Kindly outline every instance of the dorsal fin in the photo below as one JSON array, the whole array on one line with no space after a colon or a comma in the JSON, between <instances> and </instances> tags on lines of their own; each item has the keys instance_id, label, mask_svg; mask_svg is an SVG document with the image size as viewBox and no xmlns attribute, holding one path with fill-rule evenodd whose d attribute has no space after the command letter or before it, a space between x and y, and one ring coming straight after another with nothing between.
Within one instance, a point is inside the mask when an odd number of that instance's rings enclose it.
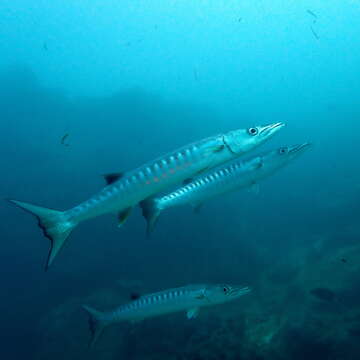
<instances>
[{"instance_id":1,"label":"dorsal fin","mask_svg":"<svg viewBox=\"0 0 360 360\"><path fill-rule=\"evenodd\" d=\"M140 294L136 293L131 293L130 296L131 300L133 300L133 301L138 299L142 296Z\"/></svg>"},{"instance_id":2,"label":"dorsal fin","mask_svg":"<svg viewBox=\"0 0 360 360\"><path fill-rule=\"evenodd\" d=\"M108 185L109 185L115 182L125 175L122 173L110 173L108 174L104 174L103 176L107 184Z\"/></svg>"},{"instance_id":3,"label":"dorsal fin","mask_svg":"<svg viewBox=\"0 0 360 360\"><path fill-rule=\"evenodd\" d=\"M185 186L193 181L193 179L191 178L187 178L189 179L185 179L183 182L184 187Z\"/></svg>"}]
</instances>

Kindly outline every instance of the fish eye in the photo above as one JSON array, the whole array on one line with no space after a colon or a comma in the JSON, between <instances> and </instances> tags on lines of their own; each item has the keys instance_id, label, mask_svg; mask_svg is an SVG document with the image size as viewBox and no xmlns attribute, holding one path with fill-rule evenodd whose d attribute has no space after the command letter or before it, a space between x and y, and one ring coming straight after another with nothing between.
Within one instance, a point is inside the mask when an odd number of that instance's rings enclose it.
<instances>
[{"instance_id":1,"label":"fish eye","mask_svg":"<svg viewBox=\"0 0 360 360\"><path fill-rule=\"evenodd\" d=\"M224 293L227 293L228 289L227 287L224 287L223 290Z\"/></svg>"},{"instance_id":2,"label":"fish eye","mask_svg":"<svg viewBox=\"0 0 360 360\"><path fill-rule=\"evenodd\" d=\"M284 154L287 153L287 148L280 148L279 151L280 154Z\"/></svg>"},{"instance_id":3,"label":"fish eye","mask_svg":"<svg viewBox=\"0 0 360 360\"><path fill-rule=\"evenodd\" d=\"M249 128L248 130L248 134L252 135L253 136L257 135L258 133L258 129L256 128Z\"/></svg>"}]
</instances>

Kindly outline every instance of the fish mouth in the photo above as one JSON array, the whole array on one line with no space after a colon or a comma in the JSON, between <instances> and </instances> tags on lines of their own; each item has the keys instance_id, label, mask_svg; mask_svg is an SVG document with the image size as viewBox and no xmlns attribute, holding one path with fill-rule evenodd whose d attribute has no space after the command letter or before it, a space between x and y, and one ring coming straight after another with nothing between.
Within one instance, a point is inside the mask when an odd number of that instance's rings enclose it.
<instances>
[{"instance_id":1,"label":"fish mouth","mask_svg":"<svg viewBox=\"0 0 360 360\"><path fill-rule=\"evenodd\" d=\"M249 287L242 287L238 286L240 287L232 287L230 290L229 295L231 296L238 297L249 293L250 291L251 293L251 288Z\"/></svg>"},{"instance_id":2,"label":"fish mouth","mask_svg":"<svg viewBox=\"0 0 360 360\"><path fill-rule=\"evenodd\" d=\"M272 135L276 133L278 131L285 126L285 123L279 122L271 124L262 127L259 132L259 134L264 135Z\"/></svg>"},{"instance_id":3,"label":"fish mouth","mask_svg":"<svg viewBox=\"0 0 360 360\"><path fill-rule=\"evenodd\" d=\"M289 152L295 154L300 153L305 151L312 146L312 144L308 142L307 142L300 144L290 147Z\"/></svg>"}]
</instances>

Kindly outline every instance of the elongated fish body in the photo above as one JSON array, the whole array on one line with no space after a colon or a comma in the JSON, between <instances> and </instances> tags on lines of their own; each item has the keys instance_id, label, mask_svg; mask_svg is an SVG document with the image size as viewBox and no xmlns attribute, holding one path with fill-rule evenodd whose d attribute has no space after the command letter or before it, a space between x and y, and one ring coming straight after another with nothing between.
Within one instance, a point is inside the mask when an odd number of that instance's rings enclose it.
<instances>
[{"instance_id":1,"label":"elongated fish body","mask_svg":"<svg viewBox=\"0 0 360 360\"><path fill-rule=\"evenodd\" d=\"M132 208L141 201L174 184L196 175L204 171L235 158L255 148L269 139L283 126L282 122L266 126L259 126L248 129L240 129L208 138L186 146L137 168L123 175L113 174L105 176L109 184L98 193L82 203L66 211L57 211L15 200L10 200L11 202L36 216L39 221L39 226L44 230L44 235L50 239L51 245L46 268L50 266L75 226L81 222L107 213L118 213L118 221L119 225L124 223Z\"/></svg>"},{"instance_id":2,"label":"elongated fish body","mask_svg":"<svg viewBox=\"0 0 360 360\"><path fill-rule=\"evenodd\" d=\"M100 312L87 306L82 307L88 312L90 319L90 328L92 332L92 338L91 345L95 342L105 327L111 324L126 321L135 321L176 312L186 311L188 319L197 317L200 308L210 306L227 302L235 299L250 292L248 287L224 285L216 285L200 284L198 285L191 285L167 290L143 296L127 304L121 306L109 312Z\"/></svg>"},{"instance_id":3,"label":"elongated fish body","mask_svg":"<svg viewBox=\"0 0 360 360\"><path fill-rule=\"evenodd\" d=\"M107 213L120 211L136 205L142 200L172 185L182 181L206 170L233 159L255 148L265 141L266 136L259 141L252 141L257 137L250 133L250 129L246 130L241 130L242 135L245 139L242 146L238 144L235 152L229 144L231 143L223 134L208 138L181 148L171 153L156 159L136 169L125 174L118 180L104 188L103 190L86 201L67 211L66 214L72 222L78 223L84 220L92 218ZM263 127L257 127L257 135L260 135L262 130L270 136L283 126L280 122L272 125Z\"/></svg>"},{"instance_id":4,"label":"elongated fish body","mask_svg":"<svg viewBox=\"0 0 360 360\"><path fill-rule=\"evenodd\" d=\"M255 171L262 166L261 157L256 157L249 161L237 162L226 166L202 176L182 187L158 199L158 207L163 210L171 207L189 204L196 205L212 198L247 186L251 186L257 180L256 176L261 174Z\"/></svg>"},{"instance_id":5,"label":"elongated fish body","mask_svg":"<svg viewBox=\"0 0 360 360\"><path fill-rule=\"evenodd\" d=\"M195 287L191 285L142 296L138 299L119 307L114 310L104 314L104 319L111 322L116 322L134 320L139 320L175 312L180 311L185 311L199 306L202 300L197 298L201 295L201 290L204 286L199 285Z\"/></svg>"},{"instance_id":6,"label":"elongated fish body","mask_svg":"<svg viewBox=\"0 0 360 360\"><path fill-rule=\"evenodd\" d=\"M207 139L200 142L188 145L170 154L165 155L123 175L120 179L102 189L99 193L82 203L67 211L66 214L72 222L78 223L82 221L108 213L115 212L134 206L142 200L173 184L178 183L202 171L232 159L236 156L228 149L225 146L221 136Z\"/></svg>"},{"instance_id":7,"label":"elongated fish body","mask_svg":"<svg viewBox=\"0 0 360 360\"><path fill-rule=\"evenodd\" d=\"M309 148L309 143L276 149L250 159L246 161L237 161L230 164L211 171L204 175L198 177L193 181L162 197L156 198L151 198L141 203L143 214L148 222L148 230L150 231L154 225L161 211L171 207L190 204L196 207L211 198L246 187L256 184L261 180L269 176L289 163Z\"/></svg>"}]
</instances>

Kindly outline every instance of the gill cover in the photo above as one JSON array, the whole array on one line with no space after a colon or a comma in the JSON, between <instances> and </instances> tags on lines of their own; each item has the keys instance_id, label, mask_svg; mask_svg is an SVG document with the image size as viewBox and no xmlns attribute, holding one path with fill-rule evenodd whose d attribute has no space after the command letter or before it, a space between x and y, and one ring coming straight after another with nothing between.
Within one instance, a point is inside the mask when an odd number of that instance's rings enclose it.
<instances>
[{"instance_id":1,"label":"gill cover","mask_svg":"<svg viewBox=\"0 0 360 360\"><path fill-rule=\"evenodd\" d=\"M285 125L280 122L268 125L251 127L247 129L240 129L232 131L228 133L223 136L223 141L226 147L233 153L239 155L243 153L251 150L255 148L263 143L272 137L278 131Z\"/></svg>"}]
</instances>

